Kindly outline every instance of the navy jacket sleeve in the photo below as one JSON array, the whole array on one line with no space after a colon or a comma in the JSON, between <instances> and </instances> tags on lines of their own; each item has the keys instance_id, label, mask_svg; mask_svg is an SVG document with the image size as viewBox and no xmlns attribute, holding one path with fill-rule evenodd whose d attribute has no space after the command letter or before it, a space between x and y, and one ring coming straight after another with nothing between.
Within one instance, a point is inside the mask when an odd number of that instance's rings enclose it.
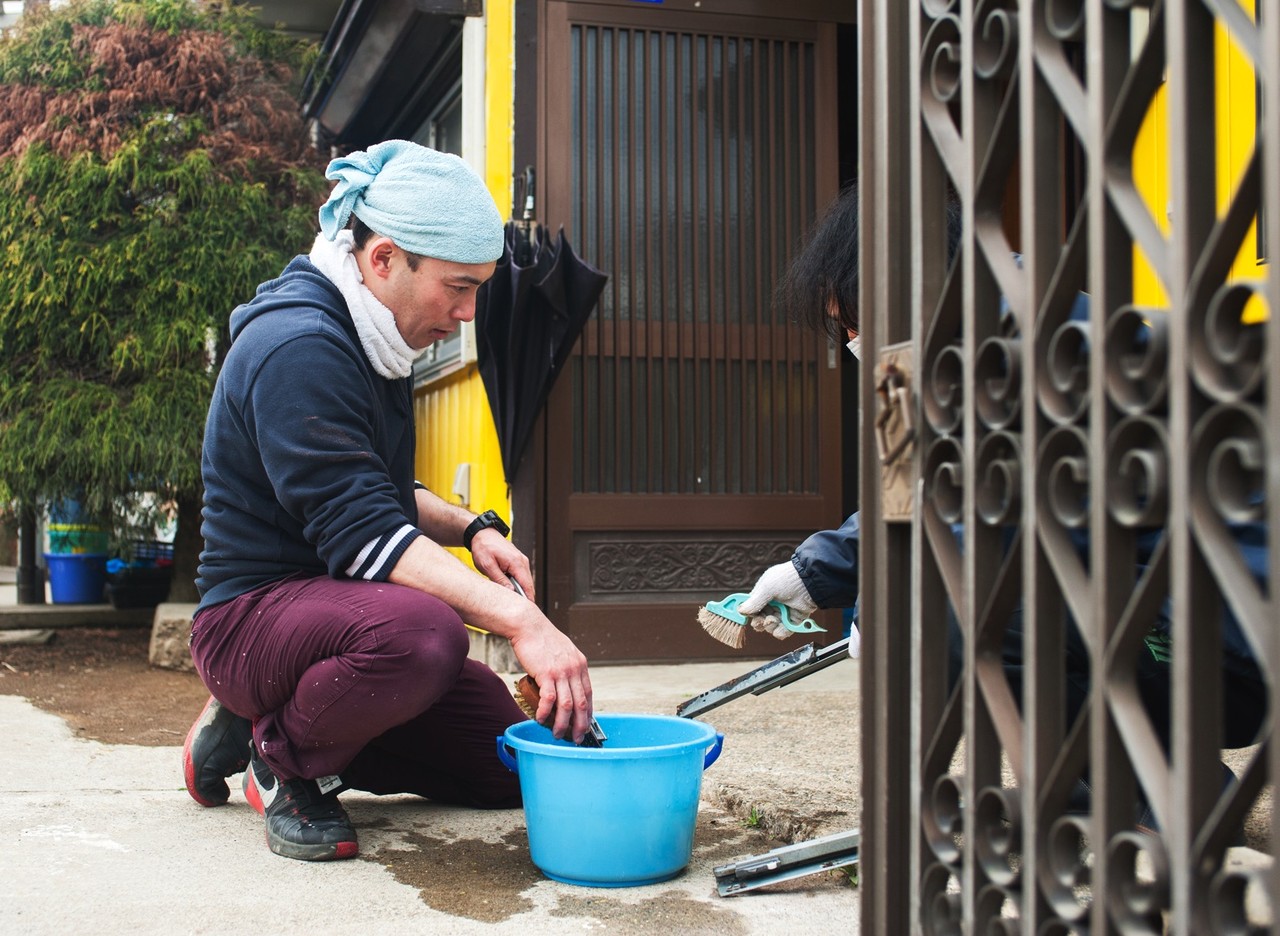
<instances>
[{"instance_id":1,"label":"navy jacket sleeve","mask_svg":"<svg viewBox=\"0 0 1280 936\"><path fill-rule=\"evenodd\" d=\"M860 533L860 514L855 512L838 529L821 531L810 536L796 548L791 560L815 603L821 608L838 608L853 607L858 595L858 557Z\"/></svg>"}]
</instances>

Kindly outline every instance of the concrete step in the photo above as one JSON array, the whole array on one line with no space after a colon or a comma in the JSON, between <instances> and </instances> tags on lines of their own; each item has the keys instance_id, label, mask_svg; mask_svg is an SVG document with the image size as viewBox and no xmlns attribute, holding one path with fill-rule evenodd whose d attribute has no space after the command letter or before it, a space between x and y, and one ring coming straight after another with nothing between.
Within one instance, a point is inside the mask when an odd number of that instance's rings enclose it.
<instances>
[{"instance_id":1,"label":"concrete step","mask_svg":"<svg viewBox=\"0 0 1280 936\"><path fill-rule=\"evenodd\" d=\"M110 604L63 604L23 605L0 602L0 630L13 630L82 627L148 627L152 625L155 609L150 607L119 609Z\"/></svg>"}]
</instances>

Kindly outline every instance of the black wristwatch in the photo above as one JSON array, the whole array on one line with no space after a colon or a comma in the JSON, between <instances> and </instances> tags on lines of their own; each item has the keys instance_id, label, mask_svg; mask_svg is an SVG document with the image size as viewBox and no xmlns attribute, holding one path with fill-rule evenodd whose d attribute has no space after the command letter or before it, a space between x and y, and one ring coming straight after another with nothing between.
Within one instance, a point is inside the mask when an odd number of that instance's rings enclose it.
<instances>
[{"instance_id":1,"label":"black wristwatch","mask_svg":"<svg viewBox=\"0 0 1280 936\"><path fill-rule=\"evenodd\" d=\"M482 530L490 528L497 530L502 536L506 537L510 531L508 524L493 510L487 510L479 515L467 526L462 535L462 540L464 547L470 550L472 541L475 535Z\"/></svg>"}]
</instances>

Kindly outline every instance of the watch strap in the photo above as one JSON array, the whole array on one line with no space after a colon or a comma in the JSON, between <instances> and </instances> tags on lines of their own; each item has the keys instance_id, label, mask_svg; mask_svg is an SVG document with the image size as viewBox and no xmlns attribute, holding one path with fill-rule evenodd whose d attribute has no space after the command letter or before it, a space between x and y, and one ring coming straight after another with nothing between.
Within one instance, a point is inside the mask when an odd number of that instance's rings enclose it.
<instances>
[{"instance_id":1,"label":"watch strap","mask_svg":"<svg viewBox=\"0 0 1280 936\"><path fill-rule=\"evenodd\" d=\"M475 535L482 530L491 528L497 529L499 533L505 537L509 532L509 527L501 517L494 510L488 510L475 517L463 532L462 540L464 547L470 550L472 541Z\"/></svg>"}]
</instances>

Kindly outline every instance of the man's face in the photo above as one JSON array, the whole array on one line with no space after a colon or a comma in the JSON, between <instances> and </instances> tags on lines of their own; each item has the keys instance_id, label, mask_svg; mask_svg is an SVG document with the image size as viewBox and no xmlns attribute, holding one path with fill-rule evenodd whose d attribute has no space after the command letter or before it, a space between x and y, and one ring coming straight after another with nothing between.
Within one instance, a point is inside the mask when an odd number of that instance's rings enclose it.
<instances>
[{"instance_id":1,"label":"man's face","mask_svg":"<svg viewBox=\"0 0 1280 936\"><path fill-rule=\"evenodd\" d=\"M421 349L452 334L461 323L474 320L477 287L493 275L497 263L467 264L422 257L415 270L410 268L405 252L386 239L378 239L384 242L371 245L366 255L370 269L361 264L366 284L374 294L393 313L400 335L411 348Z\"/></svg>"}]
</instances>

